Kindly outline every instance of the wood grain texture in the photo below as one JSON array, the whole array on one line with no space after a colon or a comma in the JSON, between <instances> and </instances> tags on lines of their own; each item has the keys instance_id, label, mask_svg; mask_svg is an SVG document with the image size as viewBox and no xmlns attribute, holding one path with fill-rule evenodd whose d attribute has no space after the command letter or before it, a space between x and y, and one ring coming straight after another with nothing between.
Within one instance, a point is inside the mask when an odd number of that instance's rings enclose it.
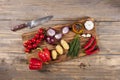
<instances>
[{"instance_id":1,"label":"wood grain texture","mask_svg":"<svg viewBox=\"0 0 120 80\"><path fill-rule=\"evenodd\" d=\"M120 70L120 30L120 0L0 0L0 80L119 80ZM33 29L28 29L28 28L15 32L10 31L10 27L29 21L38 17L42 17L47 15L54 15L54 18L50 21L49 22L42 25L41 26L55 26L53 25L60 24L69 23L75 21L79 18L85 16L89 16L95 18L97 26L97 32L99 39L99 43L101 51L98 55L89 56L73 60L66 62L56 64L47 66L44 70L40 71L30 71L27 66L26 61L26 57L23 51L22 41L21 36L22 33L29 32L36 30L40 27L40 26ZM80 63L85 63L86 67L83 66L79 67Z\"/></svg>"}]
</instances>

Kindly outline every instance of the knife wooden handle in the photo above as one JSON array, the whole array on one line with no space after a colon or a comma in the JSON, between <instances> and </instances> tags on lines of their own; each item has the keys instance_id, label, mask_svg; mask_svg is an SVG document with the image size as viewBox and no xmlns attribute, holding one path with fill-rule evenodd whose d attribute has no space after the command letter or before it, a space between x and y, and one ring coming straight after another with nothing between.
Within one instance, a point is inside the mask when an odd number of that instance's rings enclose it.
<instances>
[{"instance_id":1,"label":"knife wooden handle","mask_svg":"<svg viewBox=\"0 0 120 80\"><path fill-rule=\"evenodd\" d=\"M24 23L25 24L22 24L15 26L10 30L15 31L16 31L23 28L27 27L28 26Z\"/></svg>"}]
</instances>

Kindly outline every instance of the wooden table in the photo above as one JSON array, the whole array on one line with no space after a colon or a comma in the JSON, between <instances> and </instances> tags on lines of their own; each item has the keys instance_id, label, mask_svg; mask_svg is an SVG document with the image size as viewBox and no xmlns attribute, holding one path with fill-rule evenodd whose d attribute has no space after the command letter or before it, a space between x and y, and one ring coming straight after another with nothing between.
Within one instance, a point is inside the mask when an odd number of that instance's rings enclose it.
<instances>
[{"instance_id":1,"label":"wooden table","mask_svg":"<svg viewBox=\"0 0 120 80\"><path fill-rule=\"evenodd\" d=\"M120 78L120 25L120 0L0 0L0 80L119 80ZM48 15L54 15L54 17L51 21L41 26L51 26L57 24L62 24L71 22L75 21L79 18L85 16L89 16L95 18L97 27L97 31L99 38L99 45L101 50L98 54L81 58L72 60L69 61L47 66L41 71L31 71L28 69L28 65L26 60L26 56L24 53L22 43L21 34L27 32L33 31L38 29L40 26L37 27L33 29L28 29L28 28L15 32L10 31L10 28L15 25L26 22L39 17L47 16Z\"/></svg>"}]
</instances>

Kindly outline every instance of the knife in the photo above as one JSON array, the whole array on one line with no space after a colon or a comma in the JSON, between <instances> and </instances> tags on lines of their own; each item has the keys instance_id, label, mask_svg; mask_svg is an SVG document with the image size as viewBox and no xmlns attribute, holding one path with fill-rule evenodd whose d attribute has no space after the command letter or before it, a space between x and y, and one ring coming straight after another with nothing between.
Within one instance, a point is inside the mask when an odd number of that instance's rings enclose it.
<instances>
[{"instance_id":1,"label":"knife","mask_svg":"<svg viewBox=\"0 0 120 80\"><path fill-rule=\"evenodd\" d=\"M47 22L53 18L53 16L48 16L40 18L27 22L28 23L25 23L15 26L10 30L15 31L16 31L23 28L28 27L31 29L32 28L42 24L46 22Z\"/></svg>"}]
</instances>

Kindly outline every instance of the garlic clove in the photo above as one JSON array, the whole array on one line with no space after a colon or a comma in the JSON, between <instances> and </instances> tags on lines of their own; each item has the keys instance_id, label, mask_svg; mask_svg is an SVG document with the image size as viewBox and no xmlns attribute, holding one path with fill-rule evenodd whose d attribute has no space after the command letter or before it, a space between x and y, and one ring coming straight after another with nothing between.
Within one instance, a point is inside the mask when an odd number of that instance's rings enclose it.
<instances>
[{"instance_id":1,"label":"garlic clove","mask_svg":"<svg viewBox=\"0 0 120 80\"><path fill-rule=\"evenodd\" d=\"M91 37L91 34L86 34L86 37Z\"/></svg>"},{"instance_id":2,"label":"garlic clove","mask_svg":"<svg viewBox=\"0 0 120 80\"><path fill-rule=\"evenodd\" d=\"M84 34L80 35L83 37L86 37L86 35Z\"/></svg>"}]
</instances>

